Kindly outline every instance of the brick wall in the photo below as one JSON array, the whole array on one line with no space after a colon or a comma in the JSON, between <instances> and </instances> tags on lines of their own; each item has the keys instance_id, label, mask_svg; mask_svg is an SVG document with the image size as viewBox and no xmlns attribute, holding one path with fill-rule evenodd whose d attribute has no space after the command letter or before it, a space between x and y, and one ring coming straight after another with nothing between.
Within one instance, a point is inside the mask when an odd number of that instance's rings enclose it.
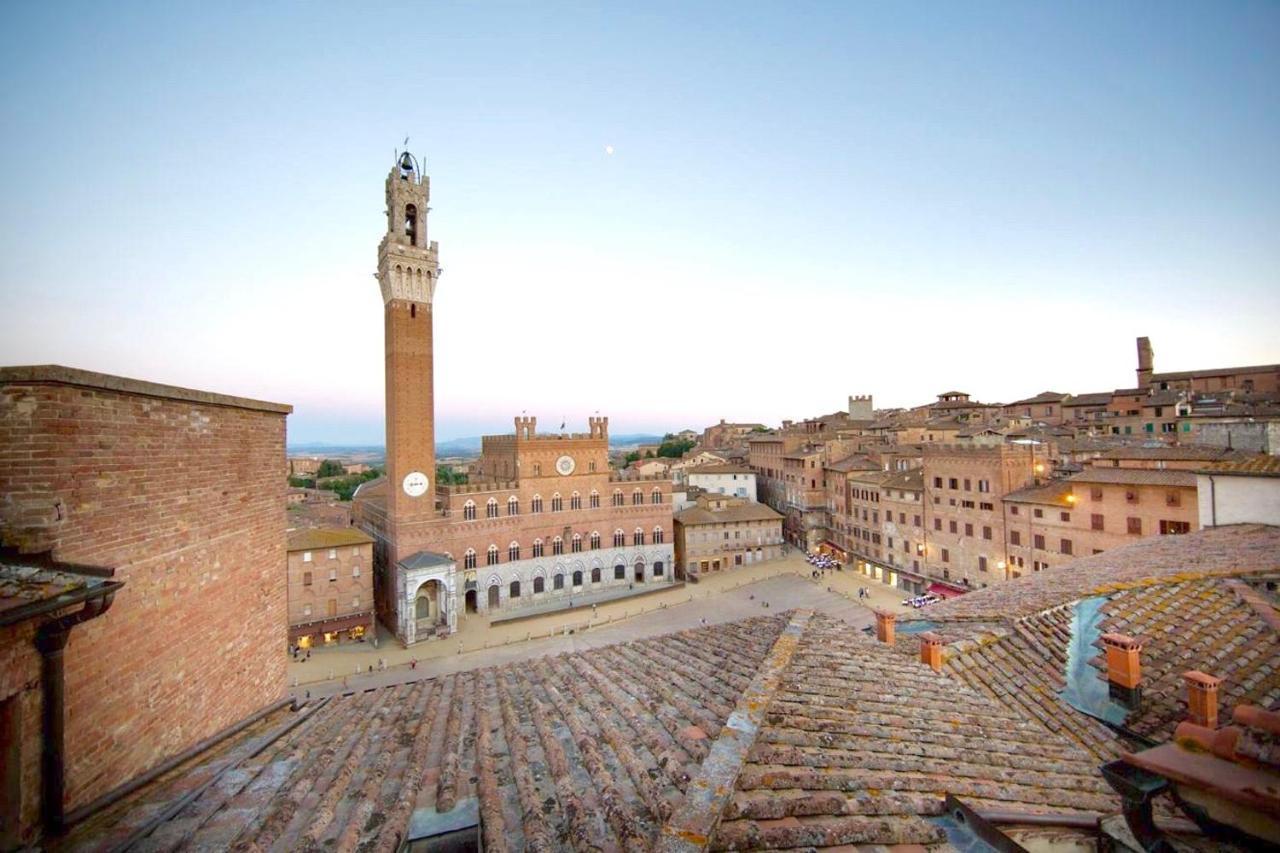
<instances>
[{"instance_id":1,"label":"brick wall","mask_svg":"<svg viewBox=\"0 0 1280 853\"><path fill-rule=\"evenodd\" d=\"M73 630L66 652L67 808L80 806L282 696L286 685L286 614L284 502L285 498L285 407L55 367L0 369L0 541L30 551L52 549L54 559L113 568L125 585L108 613Z\"/></svg>"},{"instance_id":2,"label":"brick wall","mask_svg":"<svg viewBox=\"0 0 1280 853\"><path fill-rule=\"evenodd\" d=\"M0 811L0 849L9 850L34 841L40 806L40 763L42 723L41 658L34 644L35 622L26 621L0 629L0 749L4 753L0 764L6 771L0 779L0 800L5 805Z\"/></svg>"}]
</instances>

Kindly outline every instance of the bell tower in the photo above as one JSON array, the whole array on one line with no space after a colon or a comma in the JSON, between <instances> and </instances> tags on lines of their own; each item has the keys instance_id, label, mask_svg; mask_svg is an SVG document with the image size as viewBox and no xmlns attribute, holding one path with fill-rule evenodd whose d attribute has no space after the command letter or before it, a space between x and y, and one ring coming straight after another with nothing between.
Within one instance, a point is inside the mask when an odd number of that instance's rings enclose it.
<instances>
[{"instance_id":1,"label":"bell tower","mask_svg":"<svg viewBox=\"0 0 1280 853\"><path fill-rule=\"evenodd\" d=\"M436 242L427 242L429 183L415 158L407 151L398 157L385 182L387 230L378 247L378 279L384 304L385 352L386 455L388 486L388 521L392 531L405 524L435 517L435 477L432 301L439 273ZM405 554L392 554L394 560Z\"/></svg>"}]
</instances>

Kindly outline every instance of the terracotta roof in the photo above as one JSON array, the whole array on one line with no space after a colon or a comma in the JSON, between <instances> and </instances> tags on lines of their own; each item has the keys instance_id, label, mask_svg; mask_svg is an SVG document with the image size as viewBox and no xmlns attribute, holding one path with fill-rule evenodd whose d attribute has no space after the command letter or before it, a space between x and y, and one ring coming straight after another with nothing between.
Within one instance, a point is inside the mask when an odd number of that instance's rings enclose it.
<instances>
[{"instance_id":1,"label":"terracotta roof","mask_svg":"<svg viewBox=\"0 0 1280 853\"><path fill-rule=\"evenodd\" d=\"M1280 476L1280 457L1261 454L1248 459L1227 461L1217 463L1195 473L1275 477Z\"/></svg>"},{"instance_id":2,"label":"terracotta roof","mask_svg":"<svg viewBox=\"0 0 1280 853\"><path fill-rule=\"evenodd\" d=\"M1062 402L1071 395L1059 392L1044 391L1032 397L1016 401L1009 404L1010 406L1057 402Z\"/></svg>"},{"instance_id":3,"label":"terracotta roof","mask_svg":"<svg viewBox=\"0 0 1280 853\"><path fill-rule=\"evenodd\" d=\"M1087 467L1068 478L1072 482L1190 487L1194 488L1196 484L1195 474L1191 471L1158 469L1130 468Z\"/></svg>"},{"instance_id":4,"label":"terracotta roof","mask_svg":"<svg viewBox=\"0 0 1280 853\"><path fill-rule=\"evenodd\" d=\"M1230 368L1222 368L1162 373L1153 373L1152 378L1153 382L1182 379L1190 379L1214 376L1226 376L1236 374L1259 373L1280 373L1280 364L1272 364Z\"/></svg>"},{"instance_id":5,"label":"terracotta roof","mask_svg":"<svg viewBox=\"0 0 1280 853\"><path fill-rule=\"evenodd\" d=\"M335 529L313 528L289 531L287 537L287 551L317 550L327 548L372 543L372 538L356 528Z\"/></svg>"},{"instance_id":6,"label":"terracotta roof","mask_svg":"<svg viewBox=\"0 0 1280 853\"><path fill-rule=\"evenodd\" d=\"M788 849L860 844L941 844L946 840L940 827L927 819L941 812L943 795L948 792L977 807L1060 814L1116 811L1118 804L1098 773L1094 756L1041 723L919 663L906 661L901 653L849 631L848 626L822 616L813 617L766 711L765 718L709 849ZM916 646L900 636L899 645Z\"/></svg>"},{"instance_id":7,"label":"terracotta roof","mask_svg":"<svg viewBox=\"0 0 1280 853\"><path fill-rule=\"evenodd\" d=\"M647 849L682 798L693 776L787 622L786 613L635 642L337 696L308 708L266 733L256 730L213 758L162 779L113 812L79 827L67 846L84 849L113 849L157 814L170 810L145 840L146 849L293 849L396 850L412 815L435 816L475 797L488 849Z\"/></svg>"},{"instance_id":8,"label":"terracotta roof","mask_svg":"<svg viewBox=\"0 0 1280 853\"><path fill-rule=\"evenodd\" d=\"M1093 392L1077 395L1073 395L1064 401L1063 405L1068 407L1075 406L1104 405L1110 402L1113 396L1113 392Z\"/></svg>"},{"instance_id":9,"label":"terracotta roof","mask_svg":"<svg viewBox=\"0 0 1280 853\"><path fill-rule=\"evenodd\" d=\"M1167 582L1171 578L1189 579L1207 576L1227 576L1260 571L1280 571L1280 528L1256 523L1209 528L1185 535L1154 536L1092 556L1057 564L1049 569L961 596L930 607L929 620L955 619L998 620L1027 616L1086 597L1131 586Z\"/></svg>"},{"instance_id":10,"label":"terracotta roof","mask_svg":"<svg viewBox=\"0 0 1280 853\"><path fill-rule=\"evenodd\" d=\"M1073 492L1069 484L1063 481L1052 481L1042 485L1023 488L1006 494L1002 499L1007 502L1051 505L1067 507L1073 505L1065 498Z\"/></svg>"},{"instance_id":11,"label":"terracotta roof","mask_svg":"<svg viewBox=\"0 0 1280 853\"><path fill-rule=\"evenodd\" d=\"M852 454L837 461L827 464L824 468L845 473L856 471L881 470L881 466L863 454Z\"/></svg>"},{"instance_id":12,"label":"terracotta roof","mask_svg":"<svg viewBox=\"0 0 1280 853\"><path fill-rule=\"evenodd\" d=\"M754 474L755 472L747 466L735 465L724 463L709 463L688 468L685 472L688 475L706 474L708 475L731 474Z\"/></svg>"},{"instance_id":13,"label":"terracotta roof","mask_svg":"<svg viewBox=\"0 0 1280 853\"><path fill-rule=\"evenodd\" d=\"M1251 455L1223 448L1203 446L1183 445L1179 446L1127 446L1117 447L1101 454L1100 459L1136 459L1209 461L1246 455Z\"/></svg>"},{"instance_id":14,"label":"terracotta roof","mask_svg":"<svg viewBox=\"0 0 1280 853\"><path fill-rule=\"evenodd\" d=\"M673 519L685 525L712 524L734 522L780 520L783 516L764 504L751 502L729 506L716 510L708 509L701 506L690 507L675 514Z\"/></svg>"},{"instance_id":15,"label":"terracotta roof","mask_svg":"<svg viewBox=\"0 0 1280 853\"><path fill-rule=\"evenodd\" d=\"M909 490L923 490L923 469L917 468L907 471L894 473L882 483L883 488Z\"/></svg>"}]
</instances>

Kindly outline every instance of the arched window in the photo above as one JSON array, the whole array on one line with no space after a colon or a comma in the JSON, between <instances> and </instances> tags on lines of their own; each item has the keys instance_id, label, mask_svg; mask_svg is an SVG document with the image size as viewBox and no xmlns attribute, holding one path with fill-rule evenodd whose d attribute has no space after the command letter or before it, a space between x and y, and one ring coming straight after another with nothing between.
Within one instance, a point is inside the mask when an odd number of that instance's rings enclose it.
<instances>
[{"instance_id":1,"label":"arched window","mask_svg":"<svg viewBox=\"0 0 1280 853\"><path fill-rule=\"evenodd\" d=\"M562 512L562 498L558 492L553 495L551 501L551 512Z\"/></svg>"},{"instance_id":2,"label":"arched window","mask_svg":"<svg viewBox=\"0 0 1280 853\"><path fill-rule=\"evenodd\" d=\"M494 565L499 563L499 551L496 544L491 544L487 551L487 565Z\"/></svg>"},{"instance_id":3,"label":"arched window","mask_svg":"<svg viewBox=\"0 0 1280 853\"><path fill-rule=\"evenodd\" d=\"M533 465L533 476L541 476L541 467L540 463L536 462Z\"/></svg>"},{"instance_id":4,"label":"arched window","mask_svg":"<svg viewBox=\"0 0 1280 853\"><path fill-rule=\"evenodd\" d=\"M581 495L576 491L574 491L571 496L570 505L572 510L581 510Z\"/></svg>"},{"instance_id":5,"label":"arched window","mask_svg":"<svg viewBox=\"0 0 1280 853\"><path fill-rule=\"evenodd\" d=\"M612 505L616 507L624 506L624 498L621 490L615 490L612 496Z\"/></svg>"},{"instance_id":6,"label":"arched window","mask_svg":"<svg viewBox=\"0 0 1280 853\"><path fill-rule=\"evenodd\" d=\"M632 505L643 505L643 495L640 489L636 488L633 492L632 499Z\"/></svg>"},{"instance_id":7,"label":"arched window","mask_svg":"<svg viewBox=\"0 0 1280 853\"><path fill-rule=\"evenodd\" d=\"M562 572L554 576L553 581L553 590L562 590L564 587L564 576Z\"/></svg>"},{"instance_id":8,"label":"arched window","mask_svg":"<svg viewBox=\"0 0 1280 853\"><path fill-rule=\"evenodd\" d=\"M664 532L662 526L656 526L653 530L653 538L652 540L654 544L662 544L664 541Z\"/></svg>"},{"instance_id":9,"label":"arched window","mask_svg":"<svg viewBox=\"0 0 1280 853\"><path fill-rule=\"evenodd\" d=\"M659 577L663 575L664 571L664 567L662 561L656 561L653 566L653 573L655 577Z\"/></svg>"},{"instance_id":10,"label":"arched window","mask_svg":"<svg viewBox=\"0 0 1280 853\"><path fill-rule=\"evenodd\" d=\"M464 555L464 569L474 569L476 566L476 553L474 549L468 548Z\"/></svg>"},{"instance_id":11,"label":"arched window","mask_svg":"<svg viewBox=\"0 0 1280 853\"><path fill-rule=\"evenodd\" d=\"M614 566L614 576L615 580L625 580L626 572L626 568L624 564L619 564Z\"/></svg>"},{"instance_id":12,"label":"arched window","mask_svg":"<svg viewBox=\"0 0 1280 853\"><path fill-rule=\"evenodd\" d=\"M651 504L662 504L662 494L660 489L654 488L651 494Z\"/></svg>"},{"instance_id":13,"label":"arched window","mask_svg":"<svg viewBox=\"0 0 1280 853\"><path fill-rule=\"evenodd\" d=\"M539 558L543 557L544 546L542 540L539 538L534 540L532 547L532 556L535 558Z\"/></svg>"},{"instance_id":14,"label":"arched window","mask_svg":"<svg viewBox=\"0 0 1280 853\"><path fill-rule=\"evenodd\" d=\"M633 534L633 545L644 545L644 531L640 528L636 528Z\"/></svg>"},{"instance_id":15,"label":"arched window","mask_svg":"<svg viewBox=\"0 0 1280 853\"><path fill-rule=\"evenodd\" d=\"M510 582L509 591L509 598L515 599L520 597L520 580L514 580Z\"/></svg>"},{"instance_id":16,"label":"arched window","mask_svg":"<svg viewBox=\"0 0 1280 853\"><path fill-rule=\"evenodd\" d=\"M590 546L592 550L598 550L601 546L601 538L598 531L593 531L590 536Z\"/></svg>"},{"instance_id":17,"label":"arched window","mask_svg":"<svg viewBox=\"0 0 1280 853\"><path fill-rule=\"evenodd\" d=\"M583 582L583 573L579 570L575 570L572 575L573 587L580 587Z\"/></svg>"},{"instance_id":18,"label":"arched window","mask_svg":"<svg viewBox=\"0 0 1280 853\"><path fill-rule=\"evenodd\" d=\"M593 489L590 494L589 499L589 508L599 508L600 504L599 493Z\"/></svg>"},{"instance_id":19,"label":"arched window","mask_svg":"<svg viewBox=\"0 0 1280 853\"><path fill-rule=\"evenodd\" d=\"M498 517L498 503L496 499L491 497L487 502L486 507L486 518L494 518Z\"/></svg>"},{"instance_id":20,"label":"arched window","mask_svg":"<svg viewBox=\"0 0 1280 853\"><path fill-rule=\"evenodd\" d=\"M509 544L508 551L508 557L509 561L516 561L520 559L520 544L514 541Z\"/></svg>"},{"instance_id":21,"label":"arched window","mask_svg":"<svg viewBox=\"0 0 1280 853\"><path fill-rule=\"evenodd\" d=\"M625 547L625 534L623 530L619 528L614 531L613 538L613 543L614 547Z\"/></svg>"},{"instance_id":22,"label":"arched window","mask_svg":"<svg viewBox=\"0 0 1280 853\"><path fill-rule=\"evenodd\" d=\"M417 246L417 224L418 214L415 204L408 204L405 209L404 228L404 234L408 240L409 245Z\"/></svg>"},{"instance_id":23,"label":"arched window","mask_svg":"<svg viewBox=\"0 0 1280 853\"><path fill-rule=\"evenodd\" d=\"M582 538L581 534L575 532L572 537L571 544L571 550L575 553L581 552L582 548Z\"/></svg>"},{"instance_id":24,"label":"arched window","mask_svg":"<svg viewBox=\"0 0 1280 853\"><path fill-rule=\"evenodd\" d=\"M592 584L601 582L601 568L597 566L592 568L591 573L591 580Z\"/></svg>"},{"instance_id":25,"label":"arched window","mask_svg":"<svg viewBox=\"0 0 1280 853\"><path fill-rule=\"evenodd\" d=\"M543 501L540 495L535 495L531 501L531 513L537 514L543 512Z\"/></svg>"},{"instance_id":26,"label":"arched window","mask_svg":"<svg viewBox=\"0 0 1280 853\"><path fill-rule=\"evenodd\" d=\"M464 504L463 511L463 516L464 520L474 520L476 517L476 506L473 500L469 500Z\"/></svg>"},{"instance_id":27,"label":"arched window","mask_svg":"<svg viewBox=\"0 0 1280 853\"><path fill-rule=\"evenodd\" d=\"M535 595L544 592L545 581L543 577L539 576L534 578L533 583L533 592Z\"/></svg>"},{"instance_id":28,"label":"arched window","mask_svg":"<svg viewBox=\"0 0 1280 853\"><path fill-rule=\"evenodd\" d=\"M507 512L508 516L514 516L519 514L519 500L515 495L509 497L507 504Z\"/></svg>"},{"instance_id":29,"label":"arched window","mask_svg":"<svg viewBox=\"0 0 1280 853\"><path fill-rule=\"evenodd\" d=\"M559 555L563 554L563 540L560 536L556 536L552 541L553 549L553 555Z\"/></svg>"}]
</instances>

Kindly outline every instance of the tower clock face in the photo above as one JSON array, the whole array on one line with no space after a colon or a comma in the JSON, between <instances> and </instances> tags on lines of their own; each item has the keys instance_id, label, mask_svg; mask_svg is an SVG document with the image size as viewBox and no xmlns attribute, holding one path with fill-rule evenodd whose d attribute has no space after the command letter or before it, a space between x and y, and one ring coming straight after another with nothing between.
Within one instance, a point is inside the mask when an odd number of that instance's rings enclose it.
<instances>
[{"instance_id":1,"label":"tower clock face","mask_svg":"<svg viewBox=\"0 0 1280 853\"><path fill-rule=\"evenodd\" d=\"M562 455L556 460L555 467L558 474L565 476L572 474L576 466L574 459L570 456L566 455Z\"/></svg>"},{"instance_id":2,"label":"tower clock face","mask_svg":"<svg viewBox=\"0 0 1280 853\"><path fill-rule=\"evenodd\" d=\"M402 488L407 495L414 498L419 497L426 493L429 487L429 481L427 477L424 473L417 471L413 471L406 475L402 483Z\"/></svg>"}]
</instances>

